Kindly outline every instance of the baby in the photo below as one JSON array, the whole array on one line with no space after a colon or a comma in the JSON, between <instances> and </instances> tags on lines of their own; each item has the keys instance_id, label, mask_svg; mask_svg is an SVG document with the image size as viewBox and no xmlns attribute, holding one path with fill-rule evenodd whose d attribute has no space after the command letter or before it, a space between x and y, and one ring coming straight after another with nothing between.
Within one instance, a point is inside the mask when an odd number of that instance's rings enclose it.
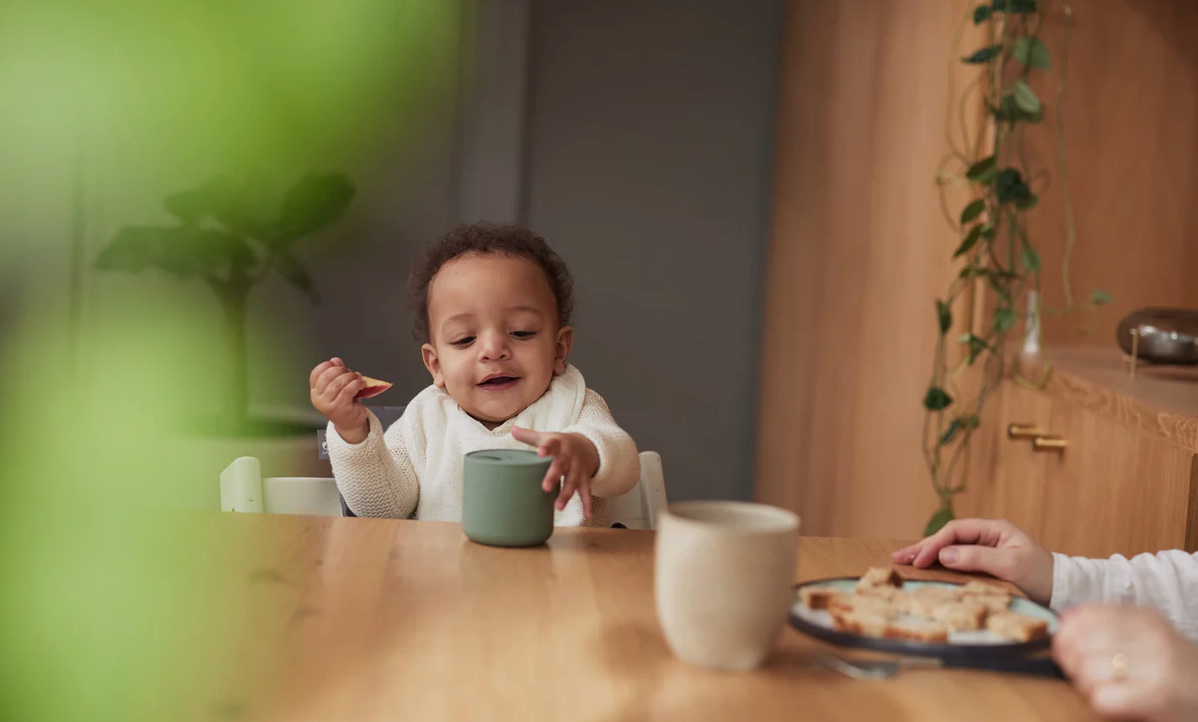
<instances>
[{"instance_id":1,"label":"baby","mask_svg":"<svg viewBox=\"0 0 1198 722\"><path fill-rule=\"evenodd\" d=\"M377 418L355 396L365 387L361 376L336 357L313 368L310 378L312 404L329 420L328 451L337 485L351 510L357 515L461 522L463 455L482 449L534 447L539 455L554 457L542 486L547 492L562 486L555 504L556 525L606 525L602 499L624 494L636 484L640 473L638 451L631 437L617 425L603 399L586 385L581 373L567 361L575 338L570 324L573 285L568 269L542 238L519 226L483 224L459 226L433 244L414 269L408 285L414 308L414 330L433 383L410 402L401 418L384 433Z\"/></svg>"}]
</instances>

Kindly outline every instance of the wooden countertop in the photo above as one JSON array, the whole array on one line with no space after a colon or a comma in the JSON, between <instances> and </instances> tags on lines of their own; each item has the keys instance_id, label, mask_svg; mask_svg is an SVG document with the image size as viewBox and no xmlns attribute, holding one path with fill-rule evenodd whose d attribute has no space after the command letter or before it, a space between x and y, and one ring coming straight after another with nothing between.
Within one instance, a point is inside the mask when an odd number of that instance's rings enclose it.
<instances>
[{"instance_id":1,"label":"wooden countertop","mask_svg":"<svg viewBox=\"0 0 1198 722\"><path fill-rule=\"evenodd\" d=\"M229 593L213 643L229 652L212 662L225 673L209 685L198 671L188 695L196 709L177 709L179 718L258 720L537 720L606 721L625 720L901 720L1094 720L1078 694L1065 682L984 672L912 671L886 681L860 682L808 664L812 651L826 647L788 627L769 665L752 673L726 674L690 667L671 656L657 625L652 586L654 533L642 531L559 529L546 547L523 550L492 549L466 541L457 524L269 515L213 515L199 518L200 533L233 549L218 567ZM798 580L858 574L871 565L884 564L899 542L803 537L796 572ZM915 576L960 577L948 572L925 572Z\"/></svg>"},{"instance_id":2,"label":"wooden countertop","mask_svg":"<svg viewBox=\"0 0 1198 722\"><path fill-rule=\"evenodd\" d=\"M1132 379L1121 352L1116 348L1062 347L1047 350L1052 372L1045 390L1049 393L1130 427L1161 436L1189 449L1198 451L1198 368L1154 366L1142 362L1138 364L1136 377Z\"/></svg>"}]
</instances>

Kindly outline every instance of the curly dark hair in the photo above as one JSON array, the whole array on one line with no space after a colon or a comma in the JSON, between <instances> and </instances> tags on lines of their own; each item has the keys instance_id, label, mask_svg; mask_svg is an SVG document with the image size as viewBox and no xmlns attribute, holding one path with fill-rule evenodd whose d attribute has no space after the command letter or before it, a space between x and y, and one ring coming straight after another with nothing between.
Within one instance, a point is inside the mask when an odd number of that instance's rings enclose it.
<instances>
[{"instance_id":1,"label":"curly dark hair","mask_svg":"<svg viewBox=\"0 0 1198 722\"><path fill-rule=\"evenodd\" d=\"M493 254L527 258L537 263L545 273L556 302L559 325L569 325L573 310L573 281L568 268L542 237L519 225L481 222L473 224L461 224L439 238L429 246L413 267L408 282L408 292L413 311L413 333L417 340L423 343L431 342L428 313L428 289L434 277L447 262L467 254Z\"/></svg>"}]
</instances>

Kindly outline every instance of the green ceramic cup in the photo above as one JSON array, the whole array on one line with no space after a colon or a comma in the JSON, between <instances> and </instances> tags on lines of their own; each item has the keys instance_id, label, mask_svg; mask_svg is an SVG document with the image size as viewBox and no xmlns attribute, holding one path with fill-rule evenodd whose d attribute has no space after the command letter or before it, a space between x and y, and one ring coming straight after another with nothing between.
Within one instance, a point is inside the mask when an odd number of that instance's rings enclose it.
<instances>
[{"instance_id":1,"label":"green ceramic cup","mask_svg":"<svg viewBox=\"0 0 1198 722\"><path fill-rule=\"evenodd\" d=\"M531 450L484 450L469 453L464 458L463 501L463 531L468 538L482 544L506 547L526 547L544 544L553 534L555 491L545 492L541 485L552 462L552 457L540 457Z\"/></svg>"}]
</instances>

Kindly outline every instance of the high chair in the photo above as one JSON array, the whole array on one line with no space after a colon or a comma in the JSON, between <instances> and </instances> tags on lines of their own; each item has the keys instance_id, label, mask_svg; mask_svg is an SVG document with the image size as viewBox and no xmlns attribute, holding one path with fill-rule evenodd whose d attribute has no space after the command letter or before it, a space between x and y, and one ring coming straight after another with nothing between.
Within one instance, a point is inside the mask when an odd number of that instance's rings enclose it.
<instances>
[{"instance_id":1,"label":"high chair","mask_svg":"<svg viewBox=\"0 0 1198 722\"><path fill-rule=\"evenodd\" d=\"M259 460L253 457L242 457L233 461L220 475L221 510L227 512L296 514L326 516L353 516L340 494L333 478L301 477L262 477ZM610 523L619 524L631 529L655 529L658 513L667 505L661 457L655 452L641 452L640 457L641 474L636 486L626 494L605 500Z\"/></svg>"}]
</instances>

